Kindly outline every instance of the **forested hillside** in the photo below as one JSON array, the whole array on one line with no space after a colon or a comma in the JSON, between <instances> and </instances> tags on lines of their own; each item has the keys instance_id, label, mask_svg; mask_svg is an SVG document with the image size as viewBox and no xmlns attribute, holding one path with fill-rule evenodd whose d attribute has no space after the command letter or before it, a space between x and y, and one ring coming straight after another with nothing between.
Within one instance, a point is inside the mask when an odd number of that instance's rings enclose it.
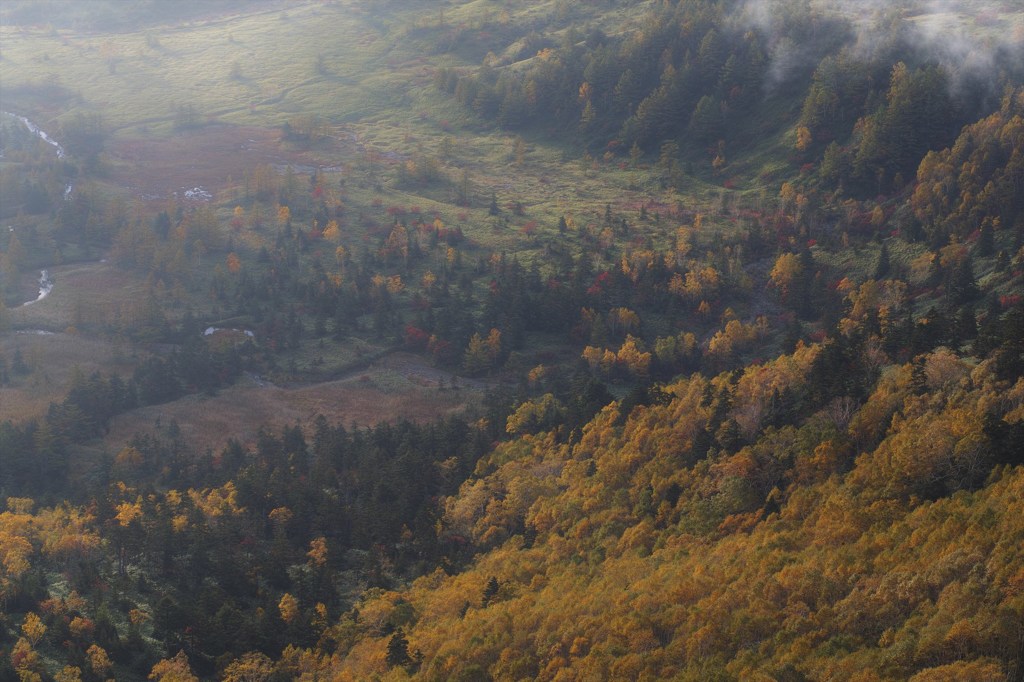
<instances>
[{"instance_id":1,"label":"forested hillside","mask_svg":"<svg viewBox=\"0 0 1024 682\"><path fill-rule=\"evenodd\" d=\"M839 4L798 2L295 2L281 7L267 0L256 7L138 4L108 27L72 10L40 28L30 2L3 9L5 111L0 130L0 612L0 680L580 680L584 679L1024 681L1024 13L1010 3L913 3L851 14ZM169 106L155 96L158 81L184 94Z\"/></svg>"}]
</instances>

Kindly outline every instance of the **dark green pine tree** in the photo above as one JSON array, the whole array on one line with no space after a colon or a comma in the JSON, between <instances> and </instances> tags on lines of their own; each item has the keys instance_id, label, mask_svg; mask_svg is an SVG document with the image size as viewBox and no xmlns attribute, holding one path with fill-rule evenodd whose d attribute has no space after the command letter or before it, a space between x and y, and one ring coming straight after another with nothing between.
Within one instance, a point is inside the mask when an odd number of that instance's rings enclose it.
<instances>
[{"instance_id":1,"label":"dark green pine tree","mask_svg":"<svg viewBox=\"0 0 1024 682\"><path fill-rule=\"evenodd\" d=\"M927 285L933 287L938 286L943 281L945 274L945 270L942 265L941 259L937 256L932 259L929 269L927 280Z\"/></svg>"},{"instance_id":2,"label":"dark green pine tree","mask_svg":"<svg viewBox=\"0 0 1024 682\"><path fill-rule=\"evenodd\" d=\"M875 269L874 276L874 280L881 280L886 278L890 270L890 261L889 254L886 242L883 241L881 247Z\"/></svg>"},{"instance_id":3,"label":"dark green pine tree","mask_svg":"<svg viewBox=\"0 0 1024 682\"><path fill-rule=\"evenodd\" d=\"M923 356L914 357L911 370L911 380L910 385L912 390L915 395L925 395L928 391L928 387L927 376L925 372L924 361Z\"/></svg>"},{"instance_id":4,"label":"dark green pine tree","mask_svg":"<svg viewBox=\"0 0 1024 682\"><path fill-rule=\"evenodd\" d=\"M980 230L978 239L975 246L975 253L981 257L989 257L995 252L995 248L993 228L991 219L985 219L982 223Z\"/></svg>"},{"instance_id":5,"label":"dark green pine tree","mask_svg":"<svg viewBox=\"0 0 1024 682\"><path fill-rule=\"evenodd\" d=\"M1024 375L1024 311L1019 307L1008 312L1001 323L1003 341L995 351L996 365L996 374L1001 379L1013 382Z\"/></svg>"},{"instance_id":6,"label":"dark green pine tree","mask_svg":"<svg viewBox=\"0 0 1024 682\"><path fill-rule=\"evenodd\" d=\"M398 629L392 636L389 641L387 646L386 659L387 664L392 667L402 665L406 665L411 661L408 650L408 642L402 629Z\"/></svg>"},{"instance_id":7,"label":"dark green pine tree","mask_svg":"<svg viewBox=\"0 0 1024 682\"><path fill-rule=\"evenodd\" d=\"M952 269L947 286L947 295L950 306L958 306L977 300L979 293L975 279L971 255L968 255Z\"/></svg>"},{"instance_id":8,"label":"dark green pine tree","mask_svg":"<svg viewBox=\"0 0 1024 682\"><path fill-rule=\"evenodd\" d=\"M973 339L977 336L978 332L974 306L970 304L966 304L960 308L957 315L956 322L956 335L957 339L960 343L964 343Z\"/></svg>"},{"instance_id":9,"label":"dark green pine tree","mask_svg":"<svg viewBox=\"0 0 1024 682\"><path fill-rule=\"evenodd\" d=\"M912 340L913 352L917 354L928 352L937 347L949 343L952 326L946 314L933 305L917 323L915 327Z\"/></svg>"},{"instance_id":10,"label":"dark green pine tree","mask_svg":"<svg viewBox=\"0 0 1024 682\"><path fill-rule=\"evenodd\" d=\"M805 245L799 254L800 271L792 283L790 296L794 310L801 319L812 319L817 312L814 299L814 288L816 271L814 260L809 249Z\"/></svg>"},{"instance_id":11,"label":"dark green pine tree","mask_svg":"<svg viewBox=\"0 0 1024 682\"><path fill-rule=\"evenodd\" d=\"M488 581L483 592L482 607L486 607L497 594L500 586L496 576L491 576Z\"/></svg>"}]
</instances>

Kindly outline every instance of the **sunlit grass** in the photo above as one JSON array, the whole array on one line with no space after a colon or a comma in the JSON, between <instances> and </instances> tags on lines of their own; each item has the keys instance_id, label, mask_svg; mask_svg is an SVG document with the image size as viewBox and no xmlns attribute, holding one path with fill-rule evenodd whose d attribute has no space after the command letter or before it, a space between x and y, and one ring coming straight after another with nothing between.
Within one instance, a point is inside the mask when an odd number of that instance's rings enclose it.
<instances>
[{"instance_id":1,"label":"sunlit grass","mask_svg":"<svg viewBox=\"0 0 1024 682\"><path fill-rule=\"evenodd\" d=\"M100 111L112 127L146 124L152 130L171 120L178 105L191 104L202 115L245 124L274 124L282 122L287 109L328 111L330 102L365 101L372 92L357 81L371 71L370 64L388 49L385 41L369 41L365 24L353 18L350 9L340 5L316 6L306 5L279 12L262 13L187 26L105 36L4 27L2 33L4 48L0 68L9 96L5 106L16 107L19 86L57 82L81 94L83 100L64 116L80 111ZM300 105L288 107L291 91L306 88ZM327 73L316 73L316 59L323 54Z\"/></svg>"}]
</instances>

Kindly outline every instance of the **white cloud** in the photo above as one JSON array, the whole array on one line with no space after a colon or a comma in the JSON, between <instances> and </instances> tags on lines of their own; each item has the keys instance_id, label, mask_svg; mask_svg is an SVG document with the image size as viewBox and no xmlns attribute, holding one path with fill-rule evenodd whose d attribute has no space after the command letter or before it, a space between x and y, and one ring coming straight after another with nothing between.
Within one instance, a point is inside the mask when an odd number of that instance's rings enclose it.
<instances>
[{"instance_id":1,"label":"white cloud","mask_svg":"<svg viewBox=\"0 0 1024 682\"><path fill-rule=\"evenodd\" d=\"M770 76L777 83L803 55L799 46L787 45L779 40L786 16L813 12L822 17L841 17L849 22L853 31L854 41L850 48L853 55L866 59L875 56L897 37L918 52L921 58L941 63L952 76L954 83L985 81L993 81L1001 65L1012 59L1017 66L1024 61L1024 7L1019 0L746 0L735 18L739 25L759 29L770 36L769 44L772 61Z\"/></svg>"}]
</instances>

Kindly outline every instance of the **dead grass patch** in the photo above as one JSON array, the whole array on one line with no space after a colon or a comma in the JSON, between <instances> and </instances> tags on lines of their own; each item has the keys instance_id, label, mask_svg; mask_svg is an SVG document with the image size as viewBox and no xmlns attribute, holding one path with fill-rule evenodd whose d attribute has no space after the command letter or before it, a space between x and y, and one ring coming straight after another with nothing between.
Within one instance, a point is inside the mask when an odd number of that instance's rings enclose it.
<instances>
[{"instance_id":1,"label":"dead grass patch","mask_svg":"<svg viewBox=\"0 0 1024 682\"><path fill-rule=\"evenodd\" d=\"M275 129L217 124L167 137L121 139L112 144L108 153L113 169L111 179L114 183L127 188L136 196L151 198L167 198L191 188L202 187L216 195L231 184L238 183L259 164L292 165L315 165L315 160L310 153L290 150L280 144L280 132Z\"/></svg>"},{"instance_id":2,"label":"dead grass patch","mask_svg":"<svg viewBox=\"0 0 1024 682\"><path fill-rule=\"evenodd\" d=\"M197 452L220 449L228 438L251 444L262 427L274 431L292 423L311 428L316 415L323 415L329 422L365 426L402 419L424 422L462 411L468 404L479 401L482 394L482 383L459 379L457 389L452 389L452 375L429 366L411 355L397 354L377 362L365 371L341 380L293 388L274 387L249 376L214 396L192 395L167 404L138 409L115 418L105 442L107 448L116 450L137 433L159 433L160 427L176 421L185 442Z\"/></svg>"}]
</instances>

